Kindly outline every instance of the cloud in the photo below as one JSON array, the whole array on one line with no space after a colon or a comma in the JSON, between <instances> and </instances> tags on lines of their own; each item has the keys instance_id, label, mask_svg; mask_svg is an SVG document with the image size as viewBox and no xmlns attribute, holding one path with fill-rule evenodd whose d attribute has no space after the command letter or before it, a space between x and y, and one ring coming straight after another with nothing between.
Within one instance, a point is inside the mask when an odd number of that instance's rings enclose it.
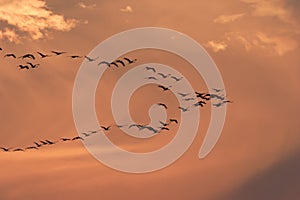
<instances>
[{"instance_id":1,"label":"cloud","mask_svg":"<svg viewBox=\"0 0 300 200\"><path fill-rule=\"evenodd\" d=\"M83 2L79 2L78 5L80 8L87 9L91 9L96 7L96 4L92 4L88 5Z\"/></svg>"},{"instance_id":2,"label":"cloud","mask_svg":"<svg viewBox=\"0 0 300 200\"><path fill-rule=\"evenodd\" d=\"M228 46L224 41L220 42L212 41L210 41L206 43L205 46L211 49L215 52L223 51L226 50L227 46Z\"/></svg>"},{"instance_id":3,"label":"cloud","mask_svg":"<svg viewBox=\"0 0 300 200\"><path fill-rule=\"evenodd\" d=\"M240 18L244 16L246 14L244 13L238 13L240 14L226 15L221 15L219 16L215 19L214 20L215 23L218 23L223 24L235 21Z\"/></svg>"},{"instance_id":4,"label":"cloud","mask_svg":"<svg viewBox=\"0 0 300 200\"><path fill-rule=\"evenodd\" d=\"M128 5L129 6L124 7L126 8L121 8L120 10L121 12L132 13L133 11L132 7Z\"/></svg>"},{"instance_id":5,"label":"cloud","mask_svg":"<svg viewBox=\"0 0 300 200\"><path fill-rule=\"evenodd\" d=\"M4 30L4 36L14 42L18 42L19 41L14 39L19 38L25 36L20 34L24 32L26 36L34 40L40 39L46 37L48 32L51 30L62 31L69 31L77 25L78 21L74 19L70 19L66 20L64 16L56 14L49 10L44 0L5 0L0 3L0 20L6 23L13 28L14 31L8 29ZM19 34L15 33L18 32Z\"/></svg>"},{"instance_id":6,"label":"cloud","mask_svg":"<svg viewBox=\"0 0 300 200\"><path fill-rule=\"evenodd\" d=\"M5 28L4 31L0 30L0 40L5 39L9 40L8 41L17 43L17 44L21 43L21 41L18 35L15 31L11 30L12 29Z\"/></svg>"}]
</instances>

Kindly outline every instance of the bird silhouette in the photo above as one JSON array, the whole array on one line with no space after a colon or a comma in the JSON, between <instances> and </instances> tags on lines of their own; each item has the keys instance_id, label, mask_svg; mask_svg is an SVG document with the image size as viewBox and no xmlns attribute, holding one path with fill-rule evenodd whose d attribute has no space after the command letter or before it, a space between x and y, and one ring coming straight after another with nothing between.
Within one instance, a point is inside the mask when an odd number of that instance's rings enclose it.
<instances>
[{"instance_id":1,"label":"bird silhouette","mask_svg":"<svg viewBox=\"0 0 300 200\"><path fill-rule=\"evenodd\" d=\"M64 52L60 51L61 52L57 51L50 51L53 53L58 56L62 54L64 54L68 52Z\"/></svg>"},{"instance_id":2,"label":"bird silhouette","mask_svg":"<svg viewBox=\"0 0 300 200\"><path fill-rule=\"evenodd\" d=\"M39 141L43 144L41 145L48 145L48 143L44 141L40 141L42 140Z\"/></svg>"},{"instance_id":3,"label":"bird silhouette","mask_svg":"<svg viewBox=\"0 0 300 200\"><path fill-rule=\"evenodd\" d=\"M186 101L191 101L196 99L194 98L186 98L182 100Z\"/></svg>"},{"instance_id":4,"label":"bird silhouette","mask_svg":"<svg viewBox=\"0 0 300 200\"><path fill-rule=\"evenodd\" d=\"M66 141L70 141L72 139L68 138L60 138L61 140L65 142Z\"/></svg>"},{"instance_id":5,"label":"bird silhouette","mask_svg":"<svg viewBox=\"0 0 300 200\"><path fill-rule=\"evenodd\" d=\"M117 63L115 62L111 62L110 65L114 65L115 67L119 67Z\"/></svg>"},{"instance_id":6,"label":"bird silhouette","mask_svg":"<svg viewBox=\"0 0 300 200\"><path fill-rule=\"evenodd\" d=\"M224 100L223 103L233 103L233 101L228 100Z\"/></svg>"},{"instance_id":7,"label":"bird silhouette","mask_svg":"<svg viewBox=\"0 0 300 200\"><path fill-rule=\"evenodd\" d=\"M150 77L146 77L146 79L151 80L159 80L155 77L151 76Z\"/></svg>"},{"instance_id":8,"label":"bird silhouette","mask_svg":"<svg viewBox=\"0 0 300 200\"><path fill-rule=\"evenodd\" d=\"M198 103L192 104L196 107L199 106L203 107L206 103L207 102L201 101L196 102Z\"/></svg>"},{"instance_id":9,"label":"bird silhouette","mask_svg":"<svg viewBox=\"0 0 300 200\"><path fill-rule=\"evenodd\" d=\"M110 63L105 61L103 61L99 63L98 64L99 67L101 64L104 64L108 66L109 67L110 67Z\"/></svg>"},{"instance_id":10,"label":"bird silhouette","mask_svg":"<svg viewBox=\"0 0 300 200\"><path fill-rule=\"evenodd\" d=\"M130 125L129 125L128 129L129 127L129 129L133 127L137 127L140 131L141 130L146 126L139 124L132 124Z\"/></svg>"},{"instance_id":11,"label":"bird silhouette","mask_svg":"<svg viewBox=\"0 0 300 200\"><path fill-rule=\"evenodd\" d=\"M96 61L99 57L93 58L91 58L87 56L85 56L85 60L86 59L89 61L87 62L92 62Z\"/></svg>"},{"instance_id":12,"label":"bird silhouette","mask_svg":"<svg viewBox=\"0 0 300 200\"><path fill-rule=\"evenodd\" d=\"M14 152L23 151L24 153L24 149L18 148L13 150Z\"/></svg>"},{"instance_id":13,"label":"bird silhouette","mask_svg":"<svg viewBox=\"0 0 300 200\"><path fill-rule=\"evenodd\" d=\"M3 50L0 46L0 51L2 51Z\"/></svg>"},{"instance_id":14,"label":"bird silhouette","mask_svg":"<svg viewBox=\"0 0 300 200\"><path fill-rule=\"evenodd\" d=\"M191 94L189 93L182 93L178 92L177 95L178 93L181 97L185 97Z\"/></svg>"},{"instance_id":15,"label":"bird silhouette","mask_svg":"<svg viewBox=\"0 0 300 200\"><path fill-rule=\"evenodd\" d=\"M163 127L170 125L167 123L165 123L161 121L158 122L163 126L165 126Z\"/></svg>"},{"instance_id":16,"label":"bird silhouette","mask_svg":"<svg viewBox=\"0 0 300 200\"><path fill-rule=\"evenodd\" d=\"M110 130L111 126L106 127L104 126L100 126L103 130L107 131Z\"/></svg>"},{"instance_id":17,"label":"bird silhouette","mask_svg":"<svg viewBox=\"0 0 300 200\"><path fill-rule=\"evenodd\" d=\"M129 63L127 64L131 64L137 61L137 59L132 60L126 57L124 57L124 61L125 60Z\"/></svg>"},{"instance_id":18,"label":"bird silhouette","mask_svg":"<svg viewBox=\"0 0 300 200\"><path fill-rule=\"evenodd\" d=\"M38 150L38 147L34 146L28 146L30 147L28 147L24 148L29 150L32 149Z\"/></svg>"},{"instance_id":19,"label":"bird silhouette","mask_svg":"<svg viewBox=\"0 0 300 200\"><path fill-rule=\"evenodd\" d=\"M73 59L79 58L82 58L82 56L76 55L71 55L73 56L68 56Z\"/></svg>"},{"instance_id":20,"label":"bird silhouette","mask_svg":"<svg viewBox=\"0 0 300 200\"><path fill-rule=\"evenodd\" d=\"M124 62L120 60L118 60L114 61L119 63L124 67L125 67L125 63Z\"/></svg>"},{"instance_id":21,"label":"bird silhouette","mask_svg":"<svg viewBox=\"0 0 300 200\"><path fill-rule=\"evenodd\" d=\"M35 60L35 56L31 54L25 54L25 55L18 57L24 59L26 58L29 58Z\"/></svg>"},{"instance_id":22,"label":"bird silhouette","mask_svg":"<svg viewBox=\"0 0 300 200\"><path fill-rule=\"evenodd\" d=\"M84 132L80 133L86 137L89 137L91 134Z\"/></svg>"},{"instance_id":23,"label":"bird silhouette","mask_svg":"<svg viewBox=\"0 0 300 200\"><path fill-rule=\"evenodd\" d=\"M223 102L218 102L220 103L212 104L214 105L212 106L219 107L223 105Z\"/></svg>"},{"instance_id":24,"label":"bird silhouette","mask_svg":"<svg viewBox=\"0 0 300 200\"><path fill-rule=\"evenodd\" d=\"M166 87L165 87L161 85L158 86L158 87L163 89L163 91L167 91L171 89L168 89L172 86Z\"/></svg>"},{"instance_id":25,"label":"bird silhouette","mask_svg":"<svg viewBox=\"0 0 300 200\"><path fill-rule=\"evenodd\" d=\"M178 107L182 112L186 112L189 111L189 107L186 108L178 106L180 107Z\"/></svg>"},{"instance_id":26,"label":"bird silhouette","mask_svg":"<svg viewBox=\"0 0 300 200\"><path fill-rule=\"evenodd\" d=\"M174 123L178 124L178 120L174 119L169 119L170 123L174 122Z\"/></svg>"},{"instance_id":27,"label":"bird silhouette","mask_svg":"<svg viewBox=\"0 0 300 200\"><path fill-rule=\"evenodd\" d=\"M166 104L162 103L157 103L158 106L161 106L165 108L166 110L168 108Z\"/></svg>"},{"instance_id":28,"label":"bird silhouette","mask_svg":"<svg viewBox=\"0 0 300 200\"><path fill-rule=\"evenodd\" d=\"M26 63L28 64L32 67L30 68L36 68L41 64L33 64L29 62Z\"/></svg>"},{"instance_id":29,"label":"bird silhouette","mask_svg":"<svg viewBox=\"0 0 300 200\"><path fill-rule=\"evenodd\" d=\"M20 65L22 64L18 65L19 69L19 70L26 69L28 70L30 68L26 65Z\"/></svg>"},{"instance_id":30,"label":"bird silhouette","mask_svg":"<svg viewBox=\"0 0 300 200\"><path fill-rule=\"evenodd\" d=\"M9 54L7 54L3 57L11 57L16 58L16 55L11 53Z\"/></svg>"},{"instance_id":31,"label":"bird silhouette","mask_svg":"<svg viewBox=\"0 0 300 200\"><path fill-rule=\"evenodd\" d=\"M40 52L37 52L41 57L42 58L50 57L51 56Z\"/></svg>"},{"instance_id":32,"label":"bird silhouette","mask_svg":"<svg viewBox=\"0 0 300 200\"><path fill-rule=\"evenodd\" d=\"M56 143L54 142L49 140L45 140L46 143L47 141L47 144L52 145Z\"/></svg>"},{"instance_id":33,"label":"bird silhouette","mask_svg":"<svg viewBox=\"0 0 300 200\"><path fill-rule=\"evenodd\" d=\"M157 74L163 78L166 78L170 76L172 74L168 74L158 73Z\"/></svg>"},{"instance_id":34,"label":"bird silhouette","mask_svg":"<svg viewBox=\"0 0 300 200\"><path fill-rule=\"evenodd\" d=\"M146 129L153 132L154 134L159 132L160 131L150 126L143 126L142 129Z\"/></svg>"},{"instance_id":35,"label":"bird silhouette","mask_svg":"<svg viewBox=\"0 0 300 200\"><path fill-rule=\"evenodd\" d=\"M169 77L173 79L177 82L183 79L183 77L178 78L174 76Z\"/></svg>"},{"instance_id":36,"label":"bird silhouette","mask_svg":"<svg viewBox=\"0 0 300 200\"><path fill-rule=\"evenodd\" d=\"M216 92L220 92L224 89L221 89L211 88Z\"/></svg>"},{"instance_id":37,"label":"bird silhouette","mask_svg":"<svg viewBox=\"0 0 300 200\"><path fill-rule=\"evenodd\" d=\"M44 144L40 144L36 142L33 143L38 147L38 148L42 146Z\"/></svg>"},{"instance_id":38,"label":"bird silhouette","mask_svg":"<svg viewBox=\"0 0 300 200\"><path fill-rule=\"evenodd\" d=\"M84 140L82 137L78 136L73 138L72 137L72 141L77 140Z\"/></svg>"},{"instance_id":39,"label":"bird silhouette","mask_svg":"<svg viewBox=\"0 0 300 200\"><path fill-rule=\"evenodd\" d=\"M147 71L153 71L155 74L156 71L154 67L152 67L146 66L145 69Z\"/></svg>"},{"instance_id":40,"label":"bird silhouette","mask_svg":"<svg viewBox=\"0 0 300 200\"><path fill-rule=\"evenodd\" d=\"M11 151L10 150L10 148L0 147L0 149L1 149L5 152Z\"/></svg>"},{"instance_id":41,"label":"bird silhouette","mask_svg":"<svg viewBox=\"0 0 300 200\"><path fill-rule=\"evenodd\" d=\"M160 129L161 131L165 130L169 131L170 129L166 127L161 127Z\"/></svg>"}]
</instances>

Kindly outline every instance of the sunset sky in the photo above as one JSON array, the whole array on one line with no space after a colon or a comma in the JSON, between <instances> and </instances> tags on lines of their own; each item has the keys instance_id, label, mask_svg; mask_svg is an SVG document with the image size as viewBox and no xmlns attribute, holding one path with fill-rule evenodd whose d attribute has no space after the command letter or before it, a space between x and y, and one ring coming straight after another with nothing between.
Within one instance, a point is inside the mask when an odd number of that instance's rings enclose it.
<instances>
[{"instance_id":1,"label":"sunset sky","mask_svg":"<svg viewBox=\"0 0 300 200\"><path fill-rule=\"evenodd\" d=\"M210 105L200 109L201 121L197 136L188 151L174 163L166 168L151 173L141 174L132 174L116 171L102 164L91 155L80 141L60 143L37 150L29 150L25 152L0 152L0 200L55 199L139 199L244 200L287 200L298 200L300 195L300 143L300 88L300 1L296 0L200 0L178 1L154 0L150 1L132 0L125 1L75 0L62 1L46 0L0 0L0 54L0 121L0 147L22 148L33 145L33 141L46 140L55 140L61 137L74 137L78 135L74 123L72 111L72 96L74 81L83 59L72 59L67 56L74 55L87 55L102 41L113 35L126 30L142 27L160 27L172 29L183 33L191 37L204 47L218 66L226 88L227 98L235 102L227 105L227 117L221 137L214 149L205 159L199 160L198 153L207 129L210 118ZM176 55L163 51L147 49L131 52L127 56L137 58L140 62L127 68L107 70L99 83L96 96L96 106L99 123L104 126L114 124L110 108L110 96L115 83L127 70L144 63L162 63L178 70L189 80L197 91L208 91L201 77L195 75L191 65ZM159 101L167 102L170 107L167 115L178 118L180 114L176 108L177 102L173 94L162 95L156 87L149 85L138 89L132 97L130 104L133 119L138 123L149 123L148 108ZM148 152L162 147L173 139L178 128L174 123L168 132L161 133L150 139L143 140L131 138L115 128L106 134L112 141L123 149L135 152ZM4 57L7 53L14 53L19 56L32 52L37 58L36 62L41 65L36 69L20 70L16 67L29 61ZM42 59L37 55L37 51L50 55L52 50L68 52L66 54Z\"/></svg>"}]
</instances>

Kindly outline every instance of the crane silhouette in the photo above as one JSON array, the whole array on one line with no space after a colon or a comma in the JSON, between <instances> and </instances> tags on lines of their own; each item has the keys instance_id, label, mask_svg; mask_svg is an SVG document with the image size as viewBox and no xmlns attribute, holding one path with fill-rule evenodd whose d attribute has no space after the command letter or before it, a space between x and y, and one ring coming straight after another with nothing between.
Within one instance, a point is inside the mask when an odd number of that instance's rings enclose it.
<instances>
[{"instance_id":1,"label":"crane silhouette","mask_svg":"<svg viewBox=\"0 0 300 200\"><path fill-rule=\"evenodd\" d=\"M125 60L129 63L127 64L131 64L137 61L137 59L132 60L126 57L124 57L124 61Z\"/></svg>"},{"instance_id":2,"label":"crane silhouette","mask_svg":"<svg viewBox=\"0 0 300 200\"><path fill-rule=\"evenodd\" d=\"M37 52L41 57L42 58L50 57L51 56L40 52Z\"/></svg>"},{"instance_id":3,"label":"crane silhouette","mask_svg":"<svg viewBox=\"0 0 300 200\"><path fill-rule=\"evenodd\" d=\"M153 71L155 74L156 71L154 67L146 66L145 69L147 71Z\"/></svg>"},{"instance_id":4,"label":"crane silhouette","mask_svg":"<svg viewBox=\"0 0 300 200\"><path fill-rule=\"evenodd\" d=\"M58 51L51 51L52 53L58 56L62 54L64 54L68 52Z\"/></svg>"},{"instance_id":5,"label":"crane silhouette","mask_svg":"<svg viewBox=\"0 0 300 200\"><path fill-rule=\"evenodd\" d=\"M165 108L166 110L168 108L166 104L162 103L157 103L158 106L161 106Z\"/></svg>"}]
</instances>

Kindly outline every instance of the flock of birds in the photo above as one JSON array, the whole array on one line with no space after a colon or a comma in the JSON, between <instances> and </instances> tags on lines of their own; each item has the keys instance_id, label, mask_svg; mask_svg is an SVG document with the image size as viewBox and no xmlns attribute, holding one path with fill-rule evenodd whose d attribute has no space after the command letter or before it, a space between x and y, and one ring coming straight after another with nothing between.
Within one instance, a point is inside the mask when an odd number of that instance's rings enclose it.
<instances>
[{"instance_id":1,"label":"flock of birds","mask_svg":"<svg viewBox=\"0 0 300 200\"><path fill-rule=\"evenodd\" d=\"M97 130L80 133L81 136L76 136L71 138L63 137L53 141L48 139L44 140L34 141L32 145L22 148L16 148L0 147L3 152L24 152L30 150L37 150L43 147L50 146L62 142L69 142L83 140L92 135L100 132L105 133L111 131L113 127L124 128L136 128L140 131L143 130L147 130L155 134L159 133L163 131L170 131L169 125L173 123L178 125L178 119L172 118L165 122L159 121L160 127L152 127L148 125L144 124L116 125L102 126ZM226 99L226 97L222 93L223 89L211 88L216 93L200 92L194 91L195 95L191 96L191 93L176 92L181 97L183 101L192 103L186 107L177 106L179 110L184 113L190 111L192 108L203 107L207 104L208 101L213 100L218 101L211 104L215 107L220 107L227 103L234 103L231 101ZM45 54L37 51L37 55L31 54L25 54L21 56L16 56L18 55L12 53L8 53L4 55L5 58L9 58L27 60L26 64L21 64L17 66L21 70L27 69L26 70L37 68L40 64L34 62L38 56L43 59L53 56L59 56L68 53L63 51L51 51L51 54ZM171 74L165 74L158 71L155 67L151 66L144 67L146 71L153 73L145 79L158 81L160 79L166 79L168 78L174 81L174 83L180 82L184 77L177 77ZM119 59L112 62L101 61L97 63L98 66L105 65L108 67L116 67L125 66L136 62L138 59L132 59L125 57L121 60ZM84 58L88 62L96 62L100 57L92 58L87 56L73 55L67 56L71 59L75 59ZM167 92L171 90L172 85L166 87L162 85L158 84L158 88L162 90L162 92ZM156 106L161 106L168 110L168 106L164 103L159 102ZM1 47L0 51L4 51ZM28 60L32 60L32 62L28 62Z\"/></svg>"},{"instance_id":2,"label":"flock of birds","mask_svg":"<svg viewBox=\"0 0 300 200\"><path fill-rule=\"evenodd\" d=\"M40 52L36 52L36 54L31 53L27 53L23 55L19 56L18 56L14 53L6 53L3 58L18 59L26 60L26 64L19 64L17 67L21 70L37 69L40 65L39 63L33 63L35 62L37 58L44 59L54 56L59 56L67 54L67 52L63 51L51 51L50 55L45 53ZM122 60L120 59L113 61L114 62L100 61L97 66L105 65L103 66L113 67L111 66L118 67L122 66L124 67L129 64L135 63L138 59L132 59L125 57ZM71 59L78 59L83 58L88 62L96 62L99 58L100 57L92 58L87 56L75 55L68 55L67 57ZM0 51L4 51L3 50L0 46Z\"/></svg>"}]
</instances>

